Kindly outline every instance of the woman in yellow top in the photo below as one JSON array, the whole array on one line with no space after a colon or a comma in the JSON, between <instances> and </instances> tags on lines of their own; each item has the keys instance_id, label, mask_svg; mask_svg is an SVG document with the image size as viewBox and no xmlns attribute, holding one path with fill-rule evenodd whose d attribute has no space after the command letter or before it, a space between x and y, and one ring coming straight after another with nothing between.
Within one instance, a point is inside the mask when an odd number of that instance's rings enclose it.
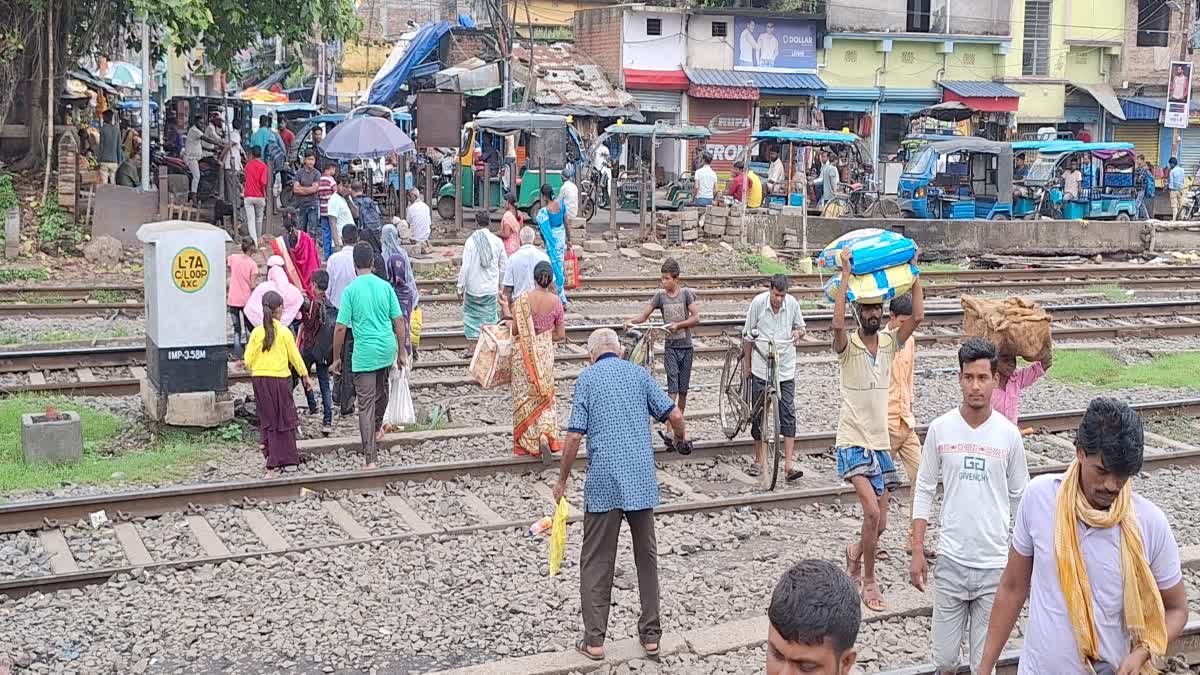
<instances>
[{"instance_id":1,"label":"woman in yellow top","mask_svg":"<svg viewBox=\"0 0 1200 675\"><path fill-rule=\"evenodd\" d=\"M299 424L291 388L290 376L293 369L301 377L305 390L311 390L308 370L298 350L293 334L279 322L283 311L283 299L277 292L269 291L262 297L263 323L250 334L244 361L251 374L260 432L260 448L266 461L266 478L273 478L278 468L300 463L295 434Z\"/></svg>"}]
</instances>

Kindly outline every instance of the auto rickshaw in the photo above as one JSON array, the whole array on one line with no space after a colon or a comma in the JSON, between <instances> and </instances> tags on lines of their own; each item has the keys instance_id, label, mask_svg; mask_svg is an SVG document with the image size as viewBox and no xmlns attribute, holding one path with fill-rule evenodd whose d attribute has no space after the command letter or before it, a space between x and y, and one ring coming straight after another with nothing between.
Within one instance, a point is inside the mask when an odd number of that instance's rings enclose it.
<instances>
[{"instance_id":1,"label":"auto rickshaw","mask_svg":"<svg viewBox=\"0 0 1200 675\"><path fill-rule=\"evenodd\" d=\"M861 138L852 133L838 131L792 127L778 127L754 133L742 157L753 158L763 144L778 146L785 171L784 185L772 188L767 185L771 161L746 161L747 167L763 179L767 204L795 206L803 206L812 211L820 201L818 191L820 167L817 163L817 150L827 150L836 156L840 174L839 185L845 187L845 192L825 201L837 200L836 216L875 215L881 203L872 165L867 159L870 154ZM889 211L886 215L900 215Z\"/></svg>"},{"instance_id":2,"label":"auto rickshaw","mask_svg":"<svg viewBox=\"0 0 1200 675\"><path fill-rule=\"evenodd\" d=\"M568 117L559 115L511 111L482 111L472 121L464 124L459 159L463 207L471 208L483 205L483 176L476 173L476 146L480 147L481 162L490 162L497 167L495 174L489 177L488 208L497 208L502 204L505 192L512 191L517 194L517 206L533 217L541 207L540 189L543 181L551 185L556 193L563 182L562 171L567 164L575 164L576 176L580 174L584 155L582 143ZM455 217L455 184L451 182L441 186L437 192L436 206L440 216L448 221ZM505 144L512 142L516 153L516 163L505 162ZM590 218L591 214L581 192L580 217ZM589 209L595 211L593 201Z\"/></svg>"},{"instance_id":3,"label":"auto rickshaw","mask_svg":"<svg viewBox=\"0 0 1200 675\"><path fill-rule=\"evenodd\" d=\"M1111 219L1127 221L1138 217L1138 204L1134 179L1135 153L1133 144L1116 142L1093 143L1065 140L1047 144L1039 150L1039 157L1031 166L1024 182L1026 193L1015 200L1014 215L1032 219L1045 215L1058 219ZM1062 190L1061 179L1063 169L1071 159L1077 160L1082 177L1080 193L1077 199L1067 199Z\"/></svg>"},{"instance_id":4,"label":"auto rickshaw","mask_svg":"<svg viewBox=\"0 0 1200 675\"><path fill-rule=\"evenodd\" d=\"M625 149L624 155L628 158L626 166L621 167L617 177L617 210L640 212L643 201L645 210L677 210L693 200L694 186L687 171L678 179L667 184L665 198L660 200L653 198L654 190L647 191L645 187L655 175L657 149L662 140L688 141L695 140L703 142L711 136L709 128L686 124L678 124L659 121L653 124L612 124L592 144L589 153L589 176L584 190L591 194L601 208L609 208L610 191L601 178L601 172L594 159L599 148L613 138Z\"/></svg>"},{"instance_id":5,"label":"auto rickshaw","mask_svg":"<svg viewBox=\"0 0 1200 675\"><path fill-rule=\"evenodd\" d=\"M972 137L960 137L934 142L918 149L904 165L898 186L899 205L907 217L943 219L980 219L1003 220L1012 217L1012 196L1013 148L1011 144Z\"/></svg>"}]
</instances>

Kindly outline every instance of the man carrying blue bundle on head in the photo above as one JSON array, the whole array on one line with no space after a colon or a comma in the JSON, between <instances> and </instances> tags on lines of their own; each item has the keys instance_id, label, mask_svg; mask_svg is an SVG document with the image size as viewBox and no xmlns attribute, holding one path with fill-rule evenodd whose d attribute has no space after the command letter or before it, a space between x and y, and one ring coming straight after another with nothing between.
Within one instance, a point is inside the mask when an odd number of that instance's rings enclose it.
<instances>
[{"instance_id":1,"label":"man carrying blue bundle on head","mask_svg":"<svg viewBox=\"0 0 1200 675\"><path fill-rule=\"evenodd\" d=\"M867 609L883 612L885 605L875 575L875 562L878 538L886 526L888 489L897 484L895 467L889 452L888 414L889 390L893 358L924 318L923 290L918 276L911 289L912 312L897 328L883 328L883 305L855 301L852 308L858 327L849 333L846 326L846 308L851 279L852 250L848 247L839 252L840 282L837 287L832 321L834 350L840 367L841 408L835 443L839 474L854 486L863 510L863 521L860 540L846 548L847 570ZM919 251L910 261L915 266Z\"/></svg>"}]
</instances>

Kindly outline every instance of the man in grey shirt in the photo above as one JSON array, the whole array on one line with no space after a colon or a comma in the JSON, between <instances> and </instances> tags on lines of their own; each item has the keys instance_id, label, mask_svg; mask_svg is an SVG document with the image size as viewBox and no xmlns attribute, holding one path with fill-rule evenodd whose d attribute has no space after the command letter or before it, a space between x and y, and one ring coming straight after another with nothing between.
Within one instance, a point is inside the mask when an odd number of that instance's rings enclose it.
<instances>
[{"instance_id":1,"label":"man in grey shirt","mask_svg":"<svg viewBox=\"0 0 1200 675\"><path fill-rule=\"evenodd\" d=\"M667 375L668 393L682 412L685 408L693 360L693 348L691 328L700 322L695 293L689 288L681 286L679 278L681 272L678 261L667 257L661 268L661 283L664 288L656 293L639 316L626 323L626 330L633 324L645 322L654 311L660 311L666 328L669 332L664 348L664 365Z\"/></svg>"},{"instance_id":2,"label":"man in grey shirt","mask_svg":"<svg viewBox=\"0 0 1200 675\"><path fill-rule=\"evenodd\" d=\"M822 162L821 174L820 175L822 186L822 195L819 204L822 207L831 200L836 197L837 189L840 178L839 172L833 162L831 154L826 151L821 154Z\"/></svg>"},{"instance_id":3,"label":"man in grey shirt","mask_svg":"<svg viewBox=\"0 0 1200 675\"><path fill-rule=\"evenodd\" d=\"M100 129L100 138L98 159L100 170L100 176L103 183L110 184L114 183L116 173L123 159L123 152L121 146L121 136L120 129L114 121L114 114L112 110L106 110L103 116L103 123Z\"/></svg>"}]
</instances>

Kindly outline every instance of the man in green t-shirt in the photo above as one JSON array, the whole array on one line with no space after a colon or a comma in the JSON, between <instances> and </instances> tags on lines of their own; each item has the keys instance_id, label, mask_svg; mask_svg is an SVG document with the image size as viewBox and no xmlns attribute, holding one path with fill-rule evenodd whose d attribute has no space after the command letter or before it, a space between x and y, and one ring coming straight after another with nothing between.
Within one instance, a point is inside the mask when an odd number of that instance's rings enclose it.
<instances>
[{"instance_id":1,"label":"man in green t-shirt","mask_svg":"<svg viewBox=\"0 0 1200 675\"><path fill-rule=\"evenodd\" d=\"M356 277L343 292L336 322L333 353L338 356L329 370L336 375L342 371L341 355L347 328L353 331L354 343L350 367L353 377L357 401L360 434L366 470L377 469L377 444L383 437L382 423L388 400L388 378L392 365L403 367L405 360L404 351L400 348L405 342L407 326L395 292L389 283L373 274L374 253L369 243L360 242L352 249Z\"/></svg>"}]
</instances>

